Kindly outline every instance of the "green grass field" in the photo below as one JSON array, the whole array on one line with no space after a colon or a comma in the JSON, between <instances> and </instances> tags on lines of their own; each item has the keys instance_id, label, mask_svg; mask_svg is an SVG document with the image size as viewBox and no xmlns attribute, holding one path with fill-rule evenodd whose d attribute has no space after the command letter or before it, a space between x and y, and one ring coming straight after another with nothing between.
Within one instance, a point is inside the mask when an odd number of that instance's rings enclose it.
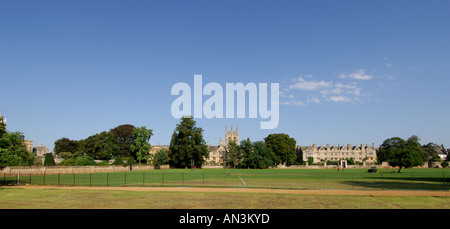
<instances>
[{"instance_id":1,"label":"green grass field","mask_svg":"<svg viewBox=\"0 0 450 229\"><path fill-rule=\"evenodd\" d=\"M172 186L195 187L232 187L265 188L308 189L340 189L373 190L397 189L406 190L450 190L450 169L402 169L402 173L396 173L396 169L391 168L390 170L380 169L380 173L368 173L366 169L349 169L338 171L334 169L267 169L263 170L245 169L180 169L103 173L81 174L59 174L42 176L21 175L17 182L17 177L6 177L0 178L0 183L7 184L14 184L18 182L23 184L73 186L161 186L168 187Z\"/></svg>"},{"instance_id":2,"label":"green grass field","mask_svg":"<svg viewBox=\"0 0 450 229\"><path fill-rule=\"evenodd\" d=\"M47 188L49 189L0 188L0 209L450 209L450 196L406 196L340 195L315 195L260 193L246 193L230 192L226 193L200 192L143 191L99 190L66 190Z\"/></svg>"}]
</instances>

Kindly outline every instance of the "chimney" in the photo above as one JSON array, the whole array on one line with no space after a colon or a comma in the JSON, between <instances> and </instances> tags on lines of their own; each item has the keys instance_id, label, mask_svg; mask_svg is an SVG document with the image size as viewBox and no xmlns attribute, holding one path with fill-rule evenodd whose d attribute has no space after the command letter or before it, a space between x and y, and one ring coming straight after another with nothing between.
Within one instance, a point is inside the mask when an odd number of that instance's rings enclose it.
<instances>
[{"instance_id":1,"label":"chimney","mask_svg":"<svg viewBox=\"0 0 450 229\"><path fill-rule=\"evenodd\" d=\"M348 150L351 150L352 148L351 144L348 144L347 146Z\"/></svg>"},{"instance_id":2,"label":"chimney","mask_svg":"<svg viewBox=\"0 0 450 229\"><path fill-rule=\"evenodd\" d=\"M327 144L327 149L330 149L330 144Z\"/></svg>"}]
</instances>

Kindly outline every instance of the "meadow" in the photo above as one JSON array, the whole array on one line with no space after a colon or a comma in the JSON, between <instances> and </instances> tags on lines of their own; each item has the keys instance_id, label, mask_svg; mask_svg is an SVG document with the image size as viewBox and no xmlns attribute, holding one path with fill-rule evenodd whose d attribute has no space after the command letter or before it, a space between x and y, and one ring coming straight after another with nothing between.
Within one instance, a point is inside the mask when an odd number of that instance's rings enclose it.
<instances>
[{"instance_id":1,"label":"meadow","mask_svg":"<svg viewBox=\"0 0 450 229\"><path fill-rule=\"evenodd\" d=\"M152 187L225 187L289 189L341 189L364 190L450 190L450 169L424 169L420 168L402 169L401 173L397 173L397 169L392 168L388 170L384 168L377 173L368 173L366 169L348 169L338 171L334 169L265 169L261 170L255 169L177 169L105 173L71 174L29 175L24 174L18 177L0 177L0 184L19 184L71 186L105 186L118 187L123 186Z\"/></svg>"}]
</instances>

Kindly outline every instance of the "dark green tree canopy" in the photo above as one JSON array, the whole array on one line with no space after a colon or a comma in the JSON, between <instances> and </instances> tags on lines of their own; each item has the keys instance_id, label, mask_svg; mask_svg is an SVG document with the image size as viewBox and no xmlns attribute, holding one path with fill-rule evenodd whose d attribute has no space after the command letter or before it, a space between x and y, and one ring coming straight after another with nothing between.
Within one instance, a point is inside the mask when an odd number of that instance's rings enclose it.
<instances>
[{"instance_id":1,"label":"dark green tree canopy","mask_svg":"<svg viewBox=\"0 0 450 229\"><path fill-rule=\"evenodd\" d=\"M200 167L208 156L208 147L205 142L203 138L203 129L195 126L195 122L192 117L183 117L180 123L177 125L171 140L170 148L170 164L176 167L189 167L193 166Z\"/></svg>"},{"instance_id":2,"label":"dark green tree canopy","mask_svg":"<svg viewBox=\"0 0 450 229\"><path fill-rule=\"evenodd\" d=\"M155 154L154 161L154 165L164 165L169 163L169 159L168 154L166 149L161 149Z\"/></svg>"},{"instance_id":3,"label":"dark green tree canopy","mask_svg":"<svg viewBox=\"0 0 450 229\"><path fill-rule=\"evenodd\" d=\"M411 167L423 165L426 160L427 162L427 155L424 149L419 142L420 140L417 136L413 135L406 141L398 137L391 138L384 141L380 148L378 155L378 160L383 159L389 162L389 165L396 167L397 165L399 168L398 172L400 172L402 168L411 168Z\"/></svg>"},{"instance_id":4,"label":"dark green tree canopy","mask_svg":"<svg viewBox=\"0 0 450 229\"><path fill-rule=\"evenodd\" d=\"M73 154L74 153L78 150L78 141L74 140L71 140L67 138L62 138L56 141L55 140L54 146L55 144L54 151L57 155L58 154L62 152L69 152Z\"/></svg>"},{"instance_id":5,"label":"dark green tree canopy","mask_svg":"<svg viewBox=\"0 0 450 229\"><path fill-rule=\"evenodd\" d=\"M114 143L117 145L118 149L118 155L125 157L136 156L131 154L132 151L130 146L134 144L133 132L135 128L134 126L129 124L124 124L126 125L121 125L115 128L110 130L110 133L114 134L113 135Z\"/></svg>"},{"instance_id":6,"label":"dark green tree canopy","mask_svg":"<svg viewBox=\"0 0 450 229\"><path fill-rule=\"evenodd\" d=\"M257 141L252 143L247 137L247 140L240 141L240 145L238 145L234 142L230 142L227 148L226 160L228 165L234 168L251 168L264 169L275 165L274 163L274 159L276 156L272 151L263 141Z\"/></svg>"},{"instance_id":7,"label":"dark green tree canopy","mask_svg":"<svg viewBox=\"0 0 450 229\"><path fill-rule=\"evenodd\" d=\"M54 160L53 155L50 153L46 153L48 154L45 154L44 162L44 166L55 166L56 164Z\"/></svg>"},{"instance_id":8,"label":"dark green tree canopy","mask_svg":"<svg viewBox=\"0 0 450 229\"><path fill-rule=\"evenodd\" d=\"M264 140L267 147L272 150L272 151L276 156L273 161L276 164L280 164L293 165L297 158L296 149L296 140L288 136L290 135L279 133L281 134L271 134L267 136Z\"/></svg>"}]
</instances>

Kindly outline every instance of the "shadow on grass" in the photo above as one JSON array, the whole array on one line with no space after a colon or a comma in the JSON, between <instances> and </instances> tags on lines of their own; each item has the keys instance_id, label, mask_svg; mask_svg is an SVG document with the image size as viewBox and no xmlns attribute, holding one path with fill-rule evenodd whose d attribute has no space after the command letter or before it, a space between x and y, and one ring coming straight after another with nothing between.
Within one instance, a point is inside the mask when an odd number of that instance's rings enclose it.
<instances>
[{"instance_id":1,"label":"shadow on grass","mask_svg":"<svg viewBox=\"0 0 450 229\"><path fill-rule=\"evenodd\" d=\"M353 189L369 189L390 190L394 189L407 190L446 190L446 191L450 189L450 178L424 177L402 176L394 177L365 177L361 179L353 180L349 180L341 181L341 183L347 185L352 186Z\"/></svg>"}]
</instances>

